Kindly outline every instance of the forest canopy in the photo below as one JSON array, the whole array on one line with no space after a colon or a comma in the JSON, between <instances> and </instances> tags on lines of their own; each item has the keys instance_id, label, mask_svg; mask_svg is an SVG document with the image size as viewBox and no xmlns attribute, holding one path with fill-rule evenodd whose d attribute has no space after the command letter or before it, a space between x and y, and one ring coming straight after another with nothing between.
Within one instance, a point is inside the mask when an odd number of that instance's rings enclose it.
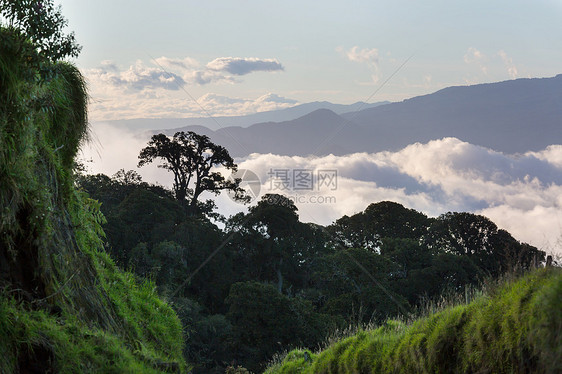
<instances>
[{"instance_id":1,"label":"forest canopy","mask_svg":"<svg viewBox=\"0 0 562 374\"><path fill-rule=\"evenodd\" d=\"M121 171L113 177L102 175L82 175L78 185L100 202L106 218L107 250L122 268L132 269L140 277L149 277L155 280L161 294L169 296L185 326L187 343L185 354L188 362L197 362L196 372L223 372L228 365L237 363L253 371L263 370L267 361L277 352L300 346L314 347L322 343L330 332L349 323L379 323L390 317L413 314L425 301L447 293L461 293L487 279L510 271L534 268L545 260L545 253L532 246L519 242L484 216L450 212L434 218L394 202L386 201L371 204L361 213L342 217L327 227L299 221L297 206L281 195L265 195L245 213L239 213L227 219L222 229L204 215L193 216L186 213L172 191L143 182L135 172Z\"/></svg>"}]
</instances>

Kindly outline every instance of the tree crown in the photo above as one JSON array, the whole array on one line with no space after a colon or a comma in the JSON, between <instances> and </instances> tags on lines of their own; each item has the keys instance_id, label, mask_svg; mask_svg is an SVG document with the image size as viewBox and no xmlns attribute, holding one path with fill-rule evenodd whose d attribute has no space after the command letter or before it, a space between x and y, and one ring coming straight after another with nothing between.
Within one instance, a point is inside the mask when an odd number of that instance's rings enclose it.
<instances>
[{"instance_id":1,"label":"tree crown","mask_svg":"<svg viewBox=\"0 0 562 374\"><path fill-rule=\"evenodd\" d=\"M227 179L218 171L213 171L214 168L221 167L233 171L237 171L237 166L225 148L212 142L207 136L188 131L189 132L178 132L171 138L163 134L153 135L147 146L140 151L138 167L141 167L158 159L162 159L163 163L157 166L172 171L174 177L173 188L176 199L183 202L187 199L191 207L196 207L200 196L204 191L217 194L224 190L229 190L235 192L235 198L243 201L247 200L244 190L239 187L240 179Z\"/></svg>"},{"instance_id":2,"label":"tree crown","mask_svg":"<svg viewBox=\"0 0 562 374\"><path fill-rule=\"evenodd\" d=\"M53 5L53 0L45 0L41 1L33 0L3 0L0 5L0 21L5 20L8 27L17 31L29 39L41 55L52 62L58 61L68 57L77 57L82 48L77 44L73 31L65 35L62 30L67 26L68 22L62 15L61 7Z\"/></svg>"}]
</instances>

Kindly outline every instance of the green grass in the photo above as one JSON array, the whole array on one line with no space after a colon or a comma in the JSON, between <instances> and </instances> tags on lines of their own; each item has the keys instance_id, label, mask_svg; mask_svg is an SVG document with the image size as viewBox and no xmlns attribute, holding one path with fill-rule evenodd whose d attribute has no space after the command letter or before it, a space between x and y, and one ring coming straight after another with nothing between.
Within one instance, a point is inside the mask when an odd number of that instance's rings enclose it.
<instances>
[{"instance_id":1,"label":"green grass","mask_svg":"<svg viewBox=\"0 0 562 374\"><path fill-rule=\"evenodd\" d=\"M144 352L154 360L164 362L177 360L182 357L183 341L183 332L181 323L172 308L158 297L155 284L151 281L146 280L138 285L133 274L119 270L111 258L104 252L99 252L97 261L100 286L109 296L117 315L125 322L121 332L128 340L134 342L137 349Z\"/></svg>"},{"instance_id":2,"label":"green grass","mask_svg":"<svg viewBox=\"0 0 562 374\"><path fill-rule=\"evenodd\" d=\"M3 299L0 305L0 334L3 338L0 343L0 350L2 354L0 361L1 372L17 372L23 359L30 360L36 355L46 352L50 359L42 362L44 369L50 369L54 372L67 373L94 373L98 372L109 373L157 373L162 371L156 367L157 361L145 350L140 347L132 347L114 334L110 334L100 329L86 328L82 323L71 316L55 317L42 310L29 310L12 299Z\"/></svg>"},{"instance_id":3,"label":"green grass","mask_svg":"<svg viewBox=\"0 0 562 374\"><path fill-rule=\"evenodd\" d=\"M336 343L316 354L310 354L312 360L304 360L304 350L290 351L284 359L270 365L265 373L473 373L562 373L562 270L558 268L537 269L518 279L508 281L468 304L453 306L414 321L408 325L395 321L389 321L384 325L375 329L361 331Z\"/></svg>"},{"instance_id":4,"label":"green grass","mask_svg":"<svg viewBox=\"0 0 562 374\"><path fill-rule=\"evenodd\" d=\"M148 280L138 285L132 273L120 271L105 252L95 253L99 292L108 295L109 306L107 306L109 317L114 319L118 329L113 330L101 327L93 321L85 320L78 311L66 308L58 315L17 300L5 291L0 297L0 372L16 372L19 364L26 357L35 355L34 350L47 351L54 371L64 373L82 372L87 373L151 373L170 371L183 371L187 369L182 357L183 340L181 323L172 308L157 297L154 284Z\"/></svg>"},{"instance_id":5,"label":"green grass","mask_svg":"<svg viewBox=\"0 0 562 374\"><path fill-rule=\"evenodd\" d=\"M10 30L0 28L0 373L48 371L66 373L141 373L186 371L187 365L182 357L183 333L180 322L172 308L157 297L154 283L137 281L132 274L121 271L104 251L102 224L104 220L99 204L74 187L73 173L74 157L88 134L86 85L78 69L67 62L43 66L53 71L53 78L46 81L39 79L39 73L30 62L35 53L28 42L14 37Z\"/></svg>"}]
</instances>

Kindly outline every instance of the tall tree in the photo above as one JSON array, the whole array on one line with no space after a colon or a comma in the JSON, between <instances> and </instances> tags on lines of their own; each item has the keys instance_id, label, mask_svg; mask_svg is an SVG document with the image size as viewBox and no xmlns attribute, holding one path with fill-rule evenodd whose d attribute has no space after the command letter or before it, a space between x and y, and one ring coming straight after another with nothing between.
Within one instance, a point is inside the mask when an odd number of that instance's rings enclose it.
<instances>
[{"instance_id":1,"label":"tall tree","mask_svg":"<svg viewBox=\"0 0 562 374\"><path fill-rule=\"evenodd\" d=\"M77 57L81 48L76 42L73 31L65 35L62 30L68 23L66 19L62 16L61 7L53 5L53 0L2 0L0 3L0 14L4 19L8 27L17 32L23 37L29 39L39 53L44 57L53 62L61 60L67 57Z\"/></svg>"},{"instance_id":2,"label":"tall tree","mask_svg":"<svg viewBox=\"0 0 562 374\"><path fill-rule=\"evenodd\" d=\"M210 141L209 137L191 132L177 132L171 139L164 134L153 135L146 148L141 149L138 166L141 167L152 162L158 158L165 161L157 167L166 169L172 172L174 176L173 188L176 199L183 203L187 200L189 206L192 211L196 209L200 195L205 191L217 194L224 190L231 190L237 199L247 201L245 191L239 187L240 179L226 179L220 172L211 170L216 167L222 167L232 171L237 171L237 166L225 148Z\"/></svg>"}]
</instances>

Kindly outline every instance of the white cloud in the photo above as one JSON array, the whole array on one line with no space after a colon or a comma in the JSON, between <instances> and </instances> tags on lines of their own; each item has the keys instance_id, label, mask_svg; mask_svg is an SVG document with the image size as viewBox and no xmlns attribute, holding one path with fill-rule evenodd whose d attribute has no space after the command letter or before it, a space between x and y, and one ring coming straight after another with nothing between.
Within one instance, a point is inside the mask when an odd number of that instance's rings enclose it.
<instances>
[{"instance_id":1,"label":"white cloud","mask_svg":"<svg viewBox=\"0 0 562 374\"><path fill-rule=\"evenodd\" d=\"M299 102L296 100L285 98L273 93L269 93L259 97L256 101L256 102L267 103L290 104L291 105L296 104Z\"/></svg>"},{"instance_id":2,"label":"white cloud","mask_svg":"<svg viewBox=\"0 0 562 374\"><path fill-rule=\"evenodd\" d=\"M202 70L198 61L189 57L181 58L170 58L163 56L155 59L147 66L143 61L139 60L125 70L120 69L116 64L108 60L102 62L99 68L85 70L85 74L89 80L110 87L126 88L132 90L157 89L176 90L184 86L187 82L202 85L213 83L235 83L240 82L231 75L239 76L258 71L283 71L284 67L276 59L222 57L209 62Z\"/></svg>"},{"instance_id":3,"label":"white cloud","mask_svg":"<svg viewBox=\"0 0 562 374\"><path fill-rule=\"evenodd\" d=\"M240 83L238 76L248 74L254 71L274 71L283 69L280 63L272 59L240 58L227 57L216 59L202 68L196 60L190 57L180 58L170 58L162 56L147 64L140 60L125 69L116 65L112 60L102 61L99 67L82 71L88 82L91 99L89 108L91 120L103 120L137 118L158 118L202 116L201 109L184 91L187 84L205 85L210 84L231 84ZM216 101L210 103L213 115L240 115L289 107L297 103L296 101L271 94L255 99L241 99L236 103L229 103L221 108Z\"/></svg>"},{"instance_id":4,"label":"white cloud","mask_svg":"<svg viewBox=\"0 0 562 374\"><path fill-rule=\"evenodd\" d=\"M103 60L102 62L101 60L101 65L105 70L114 71L118 71L118 68L116 64L111 60Z\"/></svg>"},{"instance_id":5,"label":"white cloud","mask_svg":"<svg viewBox=\"0 0 562 374\"><path fill-rule=\"evenodd\" d=\"M364 210L368 204L382 200L393 200L431 215L436 215L450 211L469 211L486 215L519 239L546 249L549 244L554 244L562 234L562 175L555 161L562 157L562 146L551 146L539 154L545 156L541 159L533 154L510 156L452 138L447 138L423 144L413 144L400 151L311 158L253 154L240 162L240 166L254 171L266 182L270 168L303 169L334 169L338 171L338 189L334 191L316 191L308 193L337 197L337 204L300 204L302 220L317 220L324 225L344 214L351 214ZM270 186L265 183L262 188L266 189Z\"/></svg>"},{"instance_id":6,"label":"white cloud","mask_svg":"<svg viewBox=\"0 0 562 374\"><path fill-rule=\"evenodd\" d=\"M147 89L154 89L177 90L186 83L179 75L164 71L158 68L150 67L145 66L143 62L139 60L134 64L130 66L126 71L119 71L116 65L108 61L103 61L101 68L87 70L85 73L87 78L95 85L101 85L127 89L135 91L141 91Z\"/></svg>"},{"instance_id":7,"label":"white cloud","mask_svg":"<svg viewBox=\"0 0 562 374\"><path fill-rule=\"evenodd\" d=\"M236 75L244 75L258 71L283 71L284 67L275 59L244 58L226 57L221 57L209 62L206 66L207 69L214 71L224 71Z\"/></svg>"},{"instance_id":8,"label":"white cloud","mask_svg":"<svg viewBox=\"0 0 562 374\"><path fill-rule=\"evenodd\" d=\"M113 87L104 91L96 90L92 95L92 99L89 106L90 118L94 121L139 118L181 118L206 116L208 112L214 116L230 116L243 115L272 110L283 109L297 105L298 101L280 96L272 93L268 93L256 98L234 98L212 93L206 94L197 99L197 104L180 91L179 93L159 90L147 90L123 93L120 89ZM201 110L201 106L205 108L205 112Z\"/></svg>"},{"instance_id":9,"label":"white cloud","mask_svg":"<svg viewBox=\"0 0 562 374\"><path fill-rule=\"evenodd\" d=\"M341 47L337 49L339 52L344 54L350 61L362 63L366 63L372 66L378 66L379 62L379 54L378 49L374 48L371 49L367 48L360 49L358 46L353 46L350 50L346 51Z\"/></svg>"},{"instance_id":10,"label":"white cloud","mask_svg":"<svg viewBox=\"0 0 562 374\"><path fill-rule=\"evenodd\" d=\"M467 75L463 78L467 84L489 83L490 77L497 77L493 79L505 79L506 74L511 79L516 79L523 74L514 62L512 57L507 54L504 50L494 51L483 51L473 47L469 47L465 53L463 59L466 64L474 69L467 71Z\"/></svg>"},{"instance_id":11,"label":"white cloud","mask_svg":"<svg viewBox=\"0 0 562 374\"><path fill-rule=\"evenodd\" d=\"M212 93L208 93L199 98L198 102L205 106L211 105L215 106L226 105L233 105L245 103L251 100L246 99L238 98L233 98L225 96Z\"/></svg>"},{"instance_id":12,"label":"white cloud","mask_svg":"<svg viewBox=\"0 0 562 374\"><path fill-rule=\"evenodd\" d=\"M500 56L504 63L505 67L505 68L511 79L514 79L518 77L518 71L511 57L508 56L505 51L501 50L496 53Z\"/></svg>"},{"instance_id":13,"label":"white cloud","mask_svg":"<svg viewBox=\"0 0 562 374\"><path fill-rule=\"evenodd\" d=\"M189 72L184 75L185 80L191 83L194 83L198 85L204 85L212 83L230 83L228 84L238 83L238 81L231 76L227 76L219 72L215 71L201 70Z\"/></svg>"},{"instance_id":14,"label":"white cloud","mask_svg":"<svg viewBox=\"0 0 562 374\"><path fill-rule=\"evenodd\" d=\"M353 46L350 50L346 50L342 47L337 47L335 50L345 56L349 61L366 64L373 72L371 75L371 81L367 82L360 82L357 84L364 85L369 85L376 84L379 80L379 53L378 49L374 48L371 49L367 48L360 49L358 46Z\"/></svg>"},{"instance_id":15,"label":"white cloud","mask_svg":"<svg viewBox=\"0 0 562 374\"><path fill-rule=\"evenodd\" d=\"M466 63L470 63L476 61L481 61L485 59L485 55L480 51L473 47L469 47L465 55L464 56L464 60Z\"/></svg>"},{"instance_id":16,"label":"white cloud","mask_svg":"<svg viewBox=\"0 0 562 374\"><path fill-rule=\"evenodd\" d=\"M157 64L165 69L176 70L176 69L183 70L191 70L200 66L199 62L193 58L187 57L182 59L178 58L170 58L163 56L154 60Z\"/></svg>"},{"instance_id":17,"label":"white cloud","mask_svg":"<svg viewBox=\"0 0 562 374\"><path fill-rule=\"evenodd\" d=\"M484 64L487 60L487 58L484 53L473 47L469 47L467 51L464 56L464 59L465 63L470 64L476 64L483 73L486 74L488 73L488 67Z\"/></svg>"},{"instance_id":18,"label":"white cloud","mask_svg":"<svg viewBox=\"0 0 562 374\"><path fill-rule=\"evenodd\" d=\"M234 98L210 93L205 95L198 99L198 102L205 108L212 113L219 115L240 115L260 112L287 108L298 104L298 101L280 96L276 94L270 93L261 96L255 99L239 98Z\"/></svg>"},{"instance_id":19,"label":"white cloud","mask_svg":"<svg viewBox=\"0 0 562 374\"><path fill-rule=\"evenodd\" d=\"M562 214L560 206L546 206L538 205L526 210L504 204L504 205L495 206L478 211L477 213L486 216L496 223L499 227L504 227L518 238L550 253L554 252L562 255L562 251L560 245L562 245Z\"/></svg>"},{"instance_id":20,"label":"white cloud","mask_svg":"<svg viewBox=\"0 0 562 374\"><path fill-rule=\"evenodd\" d=\"M561 169L562 169L562 145L549 145L545 150L538 152L529 152L526 154L527 156L531 155L541 160L543 160Z\"/></svg>"},{"instance_id":21,"label":"white cloud","mask_svg":"<svg viewBox=\"0 0 562 374\"><path fill-rule=\"evenodd\" d=\"M92 140L88 143L82 146L80 157L84 160L90 174L103 173L111 176L121 169L130 170L137 170L138 156L141 149L147 145L149 139L149 135L139 135L125 129L121 129L106 123L96 123L91 126ZM158 182L164 185L171 186L171 178L165 170L155 167L157 166L152 164L141 169L144 180L149 180L154 183Z\"/></svg>"}]
</instances>

